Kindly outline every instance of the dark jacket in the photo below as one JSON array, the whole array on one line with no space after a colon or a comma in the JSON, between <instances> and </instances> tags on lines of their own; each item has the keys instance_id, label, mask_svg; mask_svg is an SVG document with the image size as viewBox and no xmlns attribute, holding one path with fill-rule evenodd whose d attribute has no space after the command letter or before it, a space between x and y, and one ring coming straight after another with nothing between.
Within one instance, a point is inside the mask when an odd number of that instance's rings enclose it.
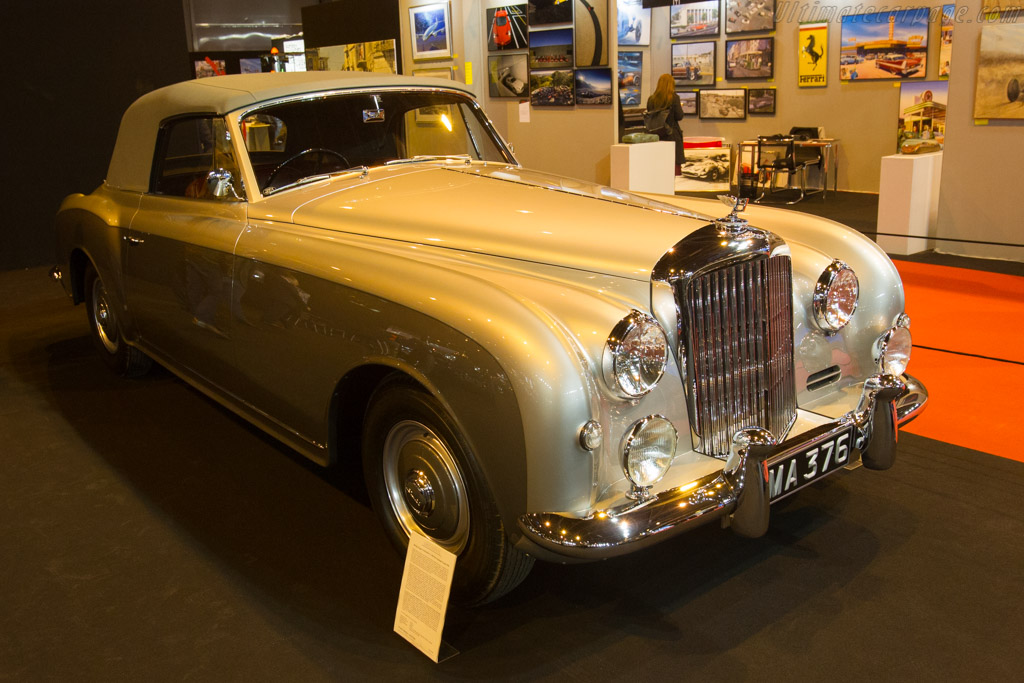
<instances>
[{"instance_id":1,"label":"dark jacket","mask_svg":"<svg viewBox=\"0 0 1024 683\"><path fill-rule=\"evenodd\" d=\"M666 120L666 124L669 130L669 136L661 136L663 140L670 140L676 142L676 164L682 164L685 160L683 140L683 134L679 122L684 115L678 94L673 94L673 98L669 108L669 115ZM656 109L652 107L651 97L647 103L647 111L653 111Z\"/></svg>"}]
</instances>

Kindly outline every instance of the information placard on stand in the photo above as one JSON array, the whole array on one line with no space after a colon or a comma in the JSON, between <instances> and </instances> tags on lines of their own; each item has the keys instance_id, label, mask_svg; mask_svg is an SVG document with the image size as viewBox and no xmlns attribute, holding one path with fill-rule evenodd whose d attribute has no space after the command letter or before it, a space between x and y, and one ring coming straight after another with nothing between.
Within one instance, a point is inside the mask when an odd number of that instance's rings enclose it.
<instances>
[{"instance_id":1,"label":"information placard on stand","mask_svg":"<svg viewBox=\"0 0 1024 683\"><path fill-rule=\"evenodd\" d=\"M402 580L394 627L395 631L435 662L445 661L458 654L457 650L442 640L442 636L456 560L456 556L425 536L413 533L410 538Z\"/></svg>"}]
</instances>

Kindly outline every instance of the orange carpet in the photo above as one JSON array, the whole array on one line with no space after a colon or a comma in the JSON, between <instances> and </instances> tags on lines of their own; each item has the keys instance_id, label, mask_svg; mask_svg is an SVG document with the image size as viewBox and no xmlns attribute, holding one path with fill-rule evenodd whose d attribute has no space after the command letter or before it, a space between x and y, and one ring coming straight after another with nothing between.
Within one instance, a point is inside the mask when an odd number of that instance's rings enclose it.
<instances>
[{"instance_id":1,"label":"orange carpet","mask_svg":"<svg viewBox=\"0 0 1024 683\"><path fill-rule=\"evenodd\" d=\"M905 428L907 432L1021 461L1024 455L1014 436L1024 408L1024 277L942 266L896 261L906 291L906 311L911 318L914 348L908 372L920 379L929 390L930 401L922 415Z\"/></svg>"}]
</instances>

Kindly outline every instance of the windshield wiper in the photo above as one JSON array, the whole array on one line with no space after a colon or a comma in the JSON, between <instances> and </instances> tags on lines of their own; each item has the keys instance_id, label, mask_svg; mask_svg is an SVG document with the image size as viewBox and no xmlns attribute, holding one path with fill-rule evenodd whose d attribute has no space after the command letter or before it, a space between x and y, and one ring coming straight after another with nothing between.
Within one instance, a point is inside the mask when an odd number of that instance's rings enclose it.
<instances>
[{"instance_id":1,"label":"windshield wiper","mask_svg":"<svg viewBox=\"0 0 1024 683\"><path fill-rule=\"evenodd\" d=\"M470 165L473 161L469 154L455 154L451 155L416 155L411 158L396 159L385 162L385 165L395 165L415 163L430 161L464 161L466 165Z\"/></svg>"},{"instance_id":2,"label":"windshield wiper","mask_svg":"<svg viewBox=\"0 0 1024 683\"><path fill-rule=\"evenodd\" d=\"M369 173L369 168L364 165L348 169L329 173L306 176L288 184L278 187L273 187L265 188L262 192L263 196L270 196L276 193L289 189L321 181L348 175L365 177Z\"/></svg>"}]
</instances>

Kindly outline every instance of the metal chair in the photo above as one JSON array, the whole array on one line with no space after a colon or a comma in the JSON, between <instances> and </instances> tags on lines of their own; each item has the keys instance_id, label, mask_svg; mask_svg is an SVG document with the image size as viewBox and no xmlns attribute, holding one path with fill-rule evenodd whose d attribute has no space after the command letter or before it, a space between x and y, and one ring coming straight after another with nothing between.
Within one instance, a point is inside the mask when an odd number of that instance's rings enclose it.
<instances>
[{"instance_id":1,"label":"metal chair","mask_svg":"<svg viewBox=\"0 0 1024 683\"><path fill-rule=\"evenodd\" d=\"M762 192L755 202L766 202L777 193L798 189L799 195L790 201L783 199L775 200L787 204L794 204L802 200L807 195L806 186L806 163L797 159L794 137L782 136L759 136L758 143L757 165ZM787 187L780 189L775 187L780 173L785 173L787 178ZM798 187L789 187L795 176L799 183Z\"/></svg>"}]
</instances>

